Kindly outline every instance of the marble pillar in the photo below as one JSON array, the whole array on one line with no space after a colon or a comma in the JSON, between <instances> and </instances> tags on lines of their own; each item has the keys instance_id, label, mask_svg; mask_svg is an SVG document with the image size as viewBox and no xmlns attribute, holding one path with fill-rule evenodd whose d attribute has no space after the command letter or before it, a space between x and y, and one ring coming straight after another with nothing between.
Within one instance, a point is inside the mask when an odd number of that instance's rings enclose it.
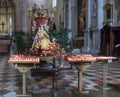
<instances>
[{"instance_id":1,"label":"marble pillar","mask_svg":"<svg viewBox=\"0 0 120 97\"><path fill-rule=\"evenodd\" d=\"M68 28L70 31L70 33L68 33L68 42L71 42L72 40L72 20L71 22L72 18L72 13L71 9L72 3L71 4L72 0L69 0L68 6L69 4L68 10L69 8L68 15Z\"/></svg>"},{"instance_id":2,"label":"marble pillar","mask_svg":"<svg viewBox=\"0 0 120 97\"><path fill-rule=\"evenodd\" d=\"M86 23L86 29L84 33L84 47L82 48L82 52L85 53L87 52L88 54L90 51L90 45L91 41L90 38L90 34L91 20L91 13L92 15L91 10L91 1L89 0L85 1L87 2L86 6L87 4L87 9L86 13L87 11L86 16L87 14Z\"/></svg>"},{"instance_id":3,"label":"marble pillar","mask_svg":"<svg viewBox=\"0 0 120 97\"><path fill-rule=\"evenodd\" d=\"M100 32L103 25L104 15L103 16L104 11L103 8L103 4L104 0L97 0L97 8L96 6L97 10L96 8L97 14L96 12L96 17L95 21L97 21L96 24L96 26L91 27L91 29L93 32L93 36L91 49L91 53L97 54L100 53L100 46L101 34L100 33L102 32Z\"/></svg>"},{"instance_id":4,"label":"marble pillar","mask_svg":"<svg viewBox=\"0 0 120 97\"><path fill-rule=\"evenodd\" d=\"M71 24L72 28L72 37L75 38L77 34L77 26L78 22L77 24L78 17L77 12L77 0L71 0L71 11L72 23L71 21L72 25Z\"/></svg>"},{"instance_id":5,"label":"marble pillar","mask_svg":"<svg viewBox=\"0 0 120 97\"><path fill-rule=\"evenodd\" d=\"M21 21L22 26L22 30L27 33L27 17L28 19L27 12L27 1L25 0L23 0L21 7L22 6L21 14L22 12L22 23Z\"/></svg>"}]
</instances>

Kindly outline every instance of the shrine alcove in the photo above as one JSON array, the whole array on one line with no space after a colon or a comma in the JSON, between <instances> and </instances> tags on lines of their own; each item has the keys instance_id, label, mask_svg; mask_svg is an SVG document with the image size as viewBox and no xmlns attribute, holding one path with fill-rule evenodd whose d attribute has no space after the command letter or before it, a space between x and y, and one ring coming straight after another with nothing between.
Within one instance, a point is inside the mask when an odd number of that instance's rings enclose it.
<instances>
[{"instance_id":1,"label":"shrine alcove","mask_svg":"<svg viewBox=\"0 0 120 97\"><path fill-rule=\"evenodd\" d=\"M0 0L0 36L9 35L7 36L11 35L14 28L14 16L15 13L14 8L15 10L14 6L15 8L14 0Z\"/></svg>"}]
</instances>

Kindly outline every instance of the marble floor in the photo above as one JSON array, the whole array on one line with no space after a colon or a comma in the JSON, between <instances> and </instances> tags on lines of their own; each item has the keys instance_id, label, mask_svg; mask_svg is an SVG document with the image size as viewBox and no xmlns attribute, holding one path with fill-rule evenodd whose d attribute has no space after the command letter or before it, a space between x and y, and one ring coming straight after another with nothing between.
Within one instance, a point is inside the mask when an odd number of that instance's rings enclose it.
<instances>
[{"instance_id":1,"label":"marble floor","mask_svg":"<svg viewBox=\"0 0 120 97\"><path fill-rule=\"evenodd\" d=\"M70 69L70 64L66 62L64 62L64 67L58 73L56 77L55 89L52 88L52 77L50 76L41 76L31 77L30 71L28 72L27 84L27 93L28 95L32 95L34 97L75 97L120 97L120 92L119 94L120 88L119 90L120 86L120 61L108 65L108 71L107 78L109 90L103 90L103 86L102 82L103 78L103 63L101 62L94 63L93 65L88 67L87 69L83 74L83 80L82 78L83 84L83 90L85 90L89 91L89 94L84 94L76 93L77 89L77 72L76 68L72 67L74 68ZM5 54L0 54L0 97L14 97L16 96L11 96L9 95L15 95L13 94L20 95L22 94L22 74L15 68L13 64L8 63L9 55Z\"/></svg>"}]
</instances>

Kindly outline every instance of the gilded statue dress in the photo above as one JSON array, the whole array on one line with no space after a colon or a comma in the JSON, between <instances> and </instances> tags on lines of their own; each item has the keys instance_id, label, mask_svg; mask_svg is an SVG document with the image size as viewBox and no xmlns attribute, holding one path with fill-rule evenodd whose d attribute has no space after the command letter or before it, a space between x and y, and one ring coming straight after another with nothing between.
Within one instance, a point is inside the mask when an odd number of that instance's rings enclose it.
<instances>
[{"instance_id":1,"label":"gilded statue dress","mask_svg":"<svg viewBox=\"0 0 120 97\"><path fill-rule=\"evenodd\" d=\"M49 36L46 32L42 26L37 33L34 40L32 47L32 49L38 49L40 47L43 49L47 49L50 43Z\"/></svg>"}]
</instances>

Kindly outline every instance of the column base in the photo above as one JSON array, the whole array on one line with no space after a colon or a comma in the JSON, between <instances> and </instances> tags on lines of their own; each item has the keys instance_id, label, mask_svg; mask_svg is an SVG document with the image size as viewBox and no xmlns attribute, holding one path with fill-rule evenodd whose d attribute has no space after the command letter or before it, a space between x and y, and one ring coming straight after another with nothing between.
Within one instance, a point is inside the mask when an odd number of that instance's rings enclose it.
<instances>
[{"instance_id":1,"label":"column base","mask_svg":"<svg viewBox=\"0 0 120 97\"><path fill-rule=\"evenodd\" d=\"M74 91L75 94L81 94L85 95L89 94L89 91L85 90L81 91Z\"/></svg>"},{"instance_id":2,"label":"column base","mask_svg":"<svg viewBox=\"0 0 120 97\"><path fill-rule=\"evenodd\" d=\"M34 96L28 95L18 95L15 97L32 97Z\"/></svg>"},{"instance_id":3,"label":"column base","mask_svg":"<svg viewBox=\"0 0 120 97\"><path fill-rule=\"evenodd\" d=\"M112 88L109 87L105 87L107 88L103 88L103 90L108 90Z\"/></svg>"}]
</instances>

